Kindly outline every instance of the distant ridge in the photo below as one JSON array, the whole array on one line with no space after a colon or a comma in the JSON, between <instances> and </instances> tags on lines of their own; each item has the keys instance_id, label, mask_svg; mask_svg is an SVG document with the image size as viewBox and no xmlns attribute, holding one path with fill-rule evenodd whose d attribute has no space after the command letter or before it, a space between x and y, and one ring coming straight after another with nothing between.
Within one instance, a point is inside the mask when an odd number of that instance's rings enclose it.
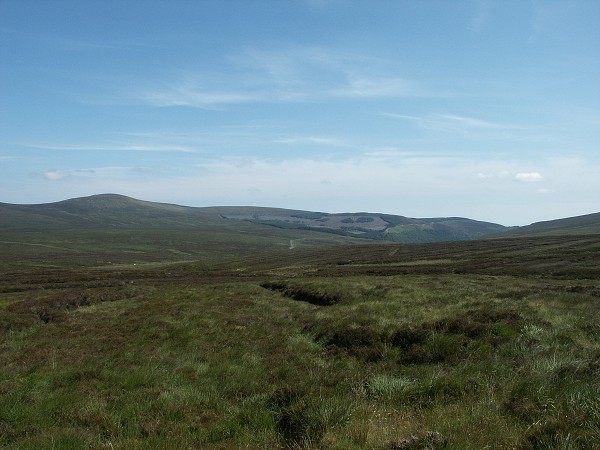
<instances>
[{"instance_id":1,"label":"distant ridge","mask_svg":"<svg viewBox=\"0 0 600 450\"><path fill-rule=\"evenodd\" d=\"M188 220L194 209L173 205L143 201L116 194L100 194L87 197L76 198L52 203L28 205L17 205L0 203L0 230L39 231L48 231L76 227L91 227L95 228L114 227L152 227L193 225L193 220Z\"/></svg>"},{"instance_id":2,"label":"distant ridge","mask_svg":"<svg viewBox=\"0 0 600 450\"><path fill-rule=\"evenodd\" d=\"M429 218L412 218L396 215L364 212L335 214L278 208L241 206L191 207L140 200L117 194L100 194L91 196L76 198L46 204L16 204L0 203L0 231L53 231L77 228L102 229L208 229L234 233L241 223L262 229L266 227L314 231L370 240L404 243L421 243L466 240L499 236L515 236L580 235L600 233L600 213L596 213L535 223L520 227L506 227L498 224L457 217Z\"/></svg>"},{"instance_id":3,"label":"distant ridge","mask_svg":"<svg viewBox=\"0 0 600 450\"><path fill-rule=\"evenodd\" d=\"M221 227L225 233L235 231L237 223L243 223L264 229L270 227L311 231L372 240L405 243L418 243L469 240L505 232L508 228L498 224L457 217L437 218L409 218L402 216L367 212L334 214L277 208L224 206L220 207L191 207L140 200L117 194L101 194L51 203L30 205L20 205L0 203L0 231L48 231L78 228L101 229L107 228L114 229L205 229L209 227L214 230Z\"/></svg>"},{"instance_id":4,"label":"distant ridge","mask_svg":"<svg viewBox=\"0 0 600 450\"><path fill-rule=\"evenodd\" d=\"M530 225L516 228L507 232L506 236L530 236L537 235L541 236L560 235L577 235L600 234L600 213L594 213L590 214L553 220L537 222Z\"/></svg>"}]
</instances>

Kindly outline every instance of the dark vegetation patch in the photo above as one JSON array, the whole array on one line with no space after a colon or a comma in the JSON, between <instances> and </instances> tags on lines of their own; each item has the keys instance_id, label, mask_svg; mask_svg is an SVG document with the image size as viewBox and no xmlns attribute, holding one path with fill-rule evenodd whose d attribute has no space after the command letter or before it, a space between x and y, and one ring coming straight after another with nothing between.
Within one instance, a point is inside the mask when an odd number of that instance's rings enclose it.
<instances>
[{"instance_id":1,"label":"dark vegetation patch","mask_svg":"<svg viewBox=\"0 0 600 450\"><path fill-rule=\"evenodd\" d=\"M312 220L324 219L328 220L328 219L325 214L317 212L305 212L301 213L291 214L290 217L294 218Z\"/></svg>"},{"instance_id":2,"label":"dark vegetation patch","mask_svg":"<svg viewBox=\"0 0 600 450\"><path fill-rule=\"evenodd\" d=\"M285 297L319 306L331 306L341 302L342 299L338 296L334 294L322 292L310 288L295 286L290 286L284 283L272 282L265 282L260 284L260 286L271 291L280 292Z\"/></svg>"},{"instance_id":3,"label":"dark vegetation patch","mask_svg":"<svg viewBox=\"0 0 600 450\"><path fill-rule=\"evenodd\" d=\"M585 294L595 297L600 297L600 285L576 285L574 286L566 286L564 289L565 291L570 293Z\"/></svg>"},{"instance_id":4,"label":"dark vegetation patch","mask_svg":"<svg viewBox=\"0 0 600 450\"><path fill-rule=\"evenodd\" d=\"M277 430L285 447L290 448L318 447L326 431L326 425L309 396L298 388L286 386L275 391L271 396L268 402L268 406L272 413L274 418Z\"/></svg>"},{"instance_id":5,"label":"dark vegetation patch","mask_svg":"<svg viewBox=\"0 0 600 450\"><path fill-rule=\"evenodd\" d=\"M445 333L462 334L469 338L474 339L484 337L490 339L494 342L500 341L504 338L513 337L518 334L523 324L523 317L518 313L511 310L494 310L487 309L467 311L464 315L454 318L441 320L431 324L434 329Z\"/></svg>"},{"instance_id":6,"label":"dark vegetation patch","mask_svg":"<svg viewBox=\"0 0 600 450\"><path fill-rule=\"evenodd\" d=\"M100 303L129 299L148 292L147 288L143 289L136 286L120 286L111 288L98 288L79 290L73 289L65 290L49 296L39 296L13 302L4 308L4 313L0 317L0 334L10 331L18 331L24 328L41 323L59 322L63 320L67 311Z\"/></svg>"},{"instance_id":7,"label":"dark vegetation patch","mask_svg":"<svg viewBox=\"0 0 600 450\"><path fill-rule=\"evenodd\" d=\"M364 361L371 362L376 362L382 360L384 355L387 336L378 330L368 326L355 326L343 324L337 324L329 320L325 320L304 329L313 335L315 340L324 344L332 351L343 351Z\"/></svg>"},{"instance_id":8,"label":"dark vegetation patch","mask_svg":"<svg viewBox=\"0 0 600 450\"><path fill-rule=\"evenodd\" d=\"M527 430L519 448L526 450L552 449L569 448L584 448L578 446L576 447L571 433L573 429L573 422L566 417L558 416L546 421L539 421L535 423Z\"/></svg>"},{"instance_id":9,"label":"dark vegetation patch","mask_svg":"<svg viewBox=\"0 0 600 450\"><path fill-rule=\"evenodd\" d=\"M370 223L374 221L375 220L371 217L360 216L355 218L352 217L348 217L341 220L341 222L345 224L364 223Z\"/></svg>"},{"instance_id":10,"label":"dark vegetation patch","mask_svg":"<svg viewBox=\"0 0 600 450\"><path fill-rule=\"evenodd\" d=\"M543 409L543 396L536 391L540 380L525 379L516 383L513 387L504 405L506 411L525 422L529 421L538 415Z\"/></svg>"},{"instance_id":11,"label":"dark vegetation patch","mask_svg":"<svg viewBox=\"0 0 600 450\"><path fill-rule=\"evenodd\" d=\"M590 360L574 363L572 362L564 364L557 368L554 374L554 381L559 382L565 381L569 383L576 382L592 382L595 380L600 381L600 351L596 351Z\"/></svg>"},{"instance_id":12,"label":"dark vegetation patch","mask_svg":"<svg viewBox=\"0 0 600 450\"><path fill-rule=\"evenodd\" d=\"M343 351L366 362L375 362L384 359L387 348L397 348L399 355L397 363L404 364L422 364L455 363L464 358L469 358L469 350L479 345L485 344L493 348L518 336L521 329L525 322L521 315L511 310L474 310L457 317L414 325L407 325L391 330L381 330L369 325L338 323L329 319L316 322L305 327L305 332L312 334L315 340L322 343L332 350Z\"/></svg>"}]
</instances>

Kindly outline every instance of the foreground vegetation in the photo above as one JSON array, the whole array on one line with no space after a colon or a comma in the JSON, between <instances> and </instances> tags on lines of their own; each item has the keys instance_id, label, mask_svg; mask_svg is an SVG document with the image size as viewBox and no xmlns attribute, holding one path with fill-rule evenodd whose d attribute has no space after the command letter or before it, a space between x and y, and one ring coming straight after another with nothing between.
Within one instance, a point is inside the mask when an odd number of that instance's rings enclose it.
<instances>
[{"instance_id":1,"label":"foreground vegetation","mask_svg":"<svg viewBox=\"0 0 600 450\"><path fill-rule=\"evenodd\" d=\"M74 448L278 448L397 449L452 448L590 449L600 447L600 236L571 237L553 237L407 246L381 245L285 249L236 258L180 263L160 263L152 251L140 265L69 265L66 256L60 268L36 267L34 258L19 265L5 261L0 288L0 448Z\"/></svg>"}]
</instances>

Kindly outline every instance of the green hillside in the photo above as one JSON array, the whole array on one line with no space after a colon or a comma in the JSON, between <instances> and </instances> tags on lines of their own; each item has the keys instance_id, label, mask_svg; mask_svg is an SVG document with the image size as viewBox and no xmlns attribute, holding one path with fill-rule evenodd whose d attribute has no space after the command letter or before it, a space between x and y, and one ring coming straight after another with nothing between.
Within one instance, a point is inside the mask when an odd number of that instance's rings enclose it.
<instances>
[{"instance_id":1,"label":"green hillside","mask_svg":"<svg viewBox=\"0 0 600 450\"><path fill-rule=\"evenodd\" d=\"M257 254L279 249L287 250L307 246L322 246L371 242L364 239L303 229L288 229L242 221L224 219L220 213L224 211L239 211L239 208L193 208L141 201L122 196L108 194L39 205L20 205L0 204L0 268L10 269L25 268L41 268L139 266L157 263L201 260L208 264L216 260Z\"/></svg>"},{"instance_id":2,"label":"green hillside","mask_svg":"<svg viewBox=\"0 0 600 450\"><path fill-rule=\"evenodd\" d=\"M600 212L591 214L548 221L537 222L530 225L517 228L509 231L507 235L514 236L528 236L537 235L541 236L552 235L577 235L600 234Z\"/></svg>"},{"instance_id":3,"label":"green hillside","mask_svg":"<svg viewBox=\"0 0 600 450\"><path fill-rule=\"evenodd\" d=\"M262 227L266 226L283 229L300 229L361 238L399 242L434 242L456 240L466 240L504 231L506 226L462 218L436 218L418 219L386 214L364 213L350 213L336 214L261 207L212 207L200 208L142 201L115 194L103 194L89 197L72 199L54 203L34 205L24 205L0 204L0 231L39 231L62 230L69 228L103 228L108 227L117 229L142 228L204 229L208 227L217 227L227 230L238 229L241 223L249 223Z\"/></svg>"},{"instance_id":4,"label":"green hillside","mask_svg":"<svg viewBox=\"0 0 600 450\"><path fill-rule=\"evenodd\" d=\"M71 228L99 228L108 227L117 228L140 227L158 228L162 227L191 228L210 224L210 215L204 214L197 208L190 208L174 205L142 201L115 194L103 194L89 197L77 198L54 203L31 205L22 205L0 204L0 230L37 231L44 231Z\"/></svg>"},{"instance_id":5,"label":"green hillside","mask_svg":"<svg viewBox=\"0 0 600 450\"><path fill-rule=\"evenodd\" d=\"M227 258L250 257L268 252L327 247L341 245L373 244L378 242L397 243L423 243L457 241L506 236L592 234L600 231L600 213L591 215L540 223L517 229L510 229L501 225L462 218L411 218L394 215L364 212L335 214L275 208L232 206L199 208L144 201L113 194L104 194L47 204L29 205L0 204L0 260L4 268L114 267L120 265L143 265L167 262L187 262L200 260L207 264Z\"/></svg>"}]
</instances>

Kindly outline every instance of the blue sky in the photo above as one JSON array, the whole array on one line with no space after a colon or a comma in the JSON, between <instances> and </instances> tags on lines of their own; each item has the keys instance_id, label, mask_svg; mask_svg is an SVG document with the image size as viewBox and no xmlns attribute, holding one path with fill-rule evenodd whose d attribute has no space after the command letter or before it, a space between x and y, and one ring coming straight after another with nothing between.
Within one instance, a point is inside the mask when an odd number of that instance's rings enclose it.
<instances>
[{"instance_id":1,"label":"blue sky","mask_svg":"<svg viewBox=\"0 0 600 450\"><path fill-rule=\"evenodd\" d=\"M368 211L398 214L412 217L457 216L515 225L600 211L600 2L593 0L404 1L302 0L240 1L0 0L0 203L41 203L100 193L113 192L147 200L195 206L255 205L335 212Z\"/></svg>"}]
</instances>

